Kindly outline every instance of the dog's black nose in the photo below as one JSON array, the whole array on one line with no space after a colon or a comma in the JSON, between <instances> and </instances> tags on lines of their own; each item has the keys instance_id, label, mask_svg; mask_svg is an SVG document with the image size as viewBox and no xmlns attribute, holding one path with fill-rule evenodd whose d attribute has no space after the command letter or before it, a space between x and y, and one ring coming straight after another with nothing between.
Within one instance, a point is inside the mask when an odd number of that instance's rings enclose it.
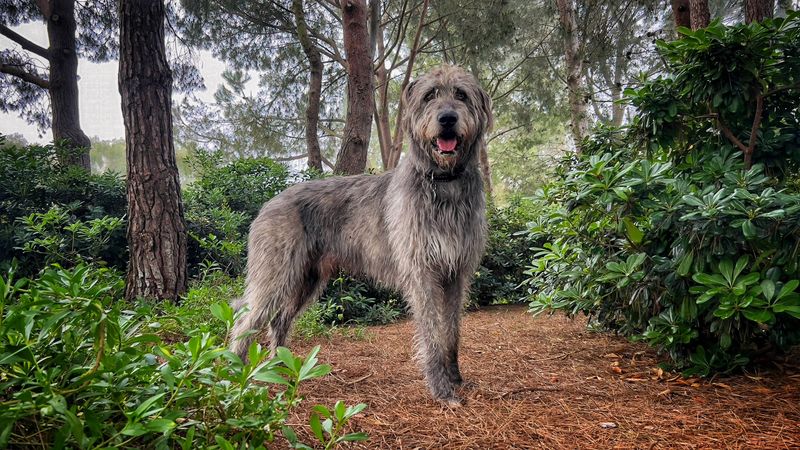
<instances>
[{"instance_id":1,"label":"dog's black nose","mask_svg":"<svg viewBox=\"0 0 800 450\"><path fill-rule=\"evenodd\" d=\"M453 111L447 111L440 113L438 117L438 121L440 125L446 128L450 128L454 126L457 122L458 118L457 114Z\"/></svg>"}]
</instances>

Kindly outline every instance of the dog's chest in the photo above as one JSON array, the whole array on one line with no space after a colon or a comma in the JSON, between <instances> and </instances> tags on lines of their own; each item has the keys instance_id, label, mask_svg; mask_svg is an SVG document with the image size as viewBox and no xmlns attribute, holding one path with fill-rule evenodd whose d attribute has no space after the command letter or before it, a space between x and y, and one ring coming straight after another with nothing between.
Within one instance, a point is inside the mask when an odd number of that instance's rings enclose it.
<instances>
[{"instance_id":1,"label":"dog's chest","mask_svg":"<svg viewBox=\"0 0 800 450\"><path fill-rule=\"evenodd\" d=\"M483 197L448 196L439 195L408 198L402 207L394 210L395 227L393 231L393 243L397 252L411 259L416 267L424 267L428 270L455 272L465 269L471 269L477 262L482 254L485 241L485 217ZM405 214L400 214L401 209Z\"/></svg>"}]
</instances>

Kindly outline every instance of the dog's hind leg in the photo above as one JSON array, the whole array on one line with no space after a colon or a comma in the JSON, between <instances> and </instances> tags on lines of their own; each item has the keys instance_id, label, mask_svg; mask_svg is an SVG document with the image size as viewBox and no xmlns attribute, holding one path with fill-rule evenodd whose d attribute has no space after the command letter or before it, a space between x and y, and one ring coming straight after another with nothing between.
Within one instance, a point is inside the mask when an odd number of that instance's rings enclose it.
<instances>
[{"instance_id":1,"label":"dog's hind leg","mask_svg":"<svg viewBox=\"0 0 800 450\"><path fill-rule=\"evenodd\" d=\"M277 234L276 229L266 222L254 223L248 246L247 280L243 297L236 302L235 309L247 308L246 312L239 316L231 331L231 350L237 354L244 360L247 356L248 350L258 333L277 317L286 317L293 318L294 314L288 315L285 311L294 311L303 305L297 305L297 294L302 288L304 268L309 266L308 250L297 247L297 241L302 242L302 236L290 234L282 237Z\"/></svg>"},{"instance_id":2,"label":"dog's hind leg","mask_svg":"<svg viewBox=\"0 0 800 450\"><path fill-rule=\"evenodd\" d=\"M308 306L318 299L327 282L327 277L322 276L315 262L311 266L298 281L298 288L292 294L291 300L284 303L282 308L276 313L270 322L269 329L269 339L271 352L273 357L277 348L285 345L294 321L301 312Z\"/></svg>"}]
</instances>

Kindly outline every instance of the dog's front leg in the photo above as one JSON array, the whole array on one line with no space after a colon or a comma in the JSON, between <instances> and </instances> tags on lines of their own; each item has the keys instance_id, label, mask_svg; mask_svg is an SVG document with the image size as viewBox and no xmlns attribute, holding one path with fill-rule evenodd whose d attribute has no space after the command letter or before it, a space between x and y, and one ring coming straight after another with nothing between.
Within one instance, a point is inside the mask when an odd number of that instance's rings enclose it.
<instances>
[{"instance_id":1,"label":"dog's front leg","mask_svg":"<svg viewBox=\"0 0 800 450\"><path fill-rule=\"evenodd\" d=\"M445 344L447 359L447 373L450 380L457 385L461 385L463 381L460 371L458 359L460 332L460 324L463 306L467 293L467 279L463 276L459 276L445 284L444 294L442 299L443 303L443 332L441 338Z\"/></svg>"},{"instance_id":2,"label":"dog's front leg","mask_svg":"<svg viewBox=\"0 0 800 450\"><path fill-rule=\"evenodd\" d=\"M445 313L444 291L439 286L427 285L421 285L414 288L409 297L411 310L416 324L417 332L416 338L417 356L420 361L428 387L434 397L450 406L459 406L463 401L455 394L456 382L453 378L451 366L452 336L448 336L452 327L444 322L449 319ZM455 338L457 343L457 334Z\"/></svg>"}]
</instances>

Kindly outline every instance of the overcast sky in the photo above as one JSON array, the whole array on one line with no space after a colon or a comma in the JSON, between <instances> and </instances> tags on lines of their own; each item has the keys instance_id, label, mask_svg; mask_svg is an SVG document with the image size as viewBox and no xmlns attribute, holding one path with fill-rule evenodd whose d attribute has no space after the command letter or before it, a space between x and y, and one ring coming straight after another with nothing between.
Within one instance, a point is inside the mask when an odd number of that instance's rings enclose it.
<instances>
[{"instance_id":1,"label":"overcast sky","mask_svg":"<svg viewBox=\"0 0 800 450\"><path fill-rule=\"evenodd\" d=\"M125 137L121 109L121 102L117 85L118 61L97 64L84 60L80 60L78 70L79 82L81 125L85 133L90 137L98 137L105 140ZM13 113L0 113L0 133L5 134L21 133L29 142L49 142L52 138L50 130L40 131L34 126L28 124ZM200 98L208 101L213 99L213 93L220 82L224 64L213 58L209 52L198 52L196 62L203 76L207 90L195 94ZM28 39L44 47L48 47L45 23L29 23L13 29ZM15 43L0 35L0 49L19 48Z\"/></svg>"}]
</instances>

